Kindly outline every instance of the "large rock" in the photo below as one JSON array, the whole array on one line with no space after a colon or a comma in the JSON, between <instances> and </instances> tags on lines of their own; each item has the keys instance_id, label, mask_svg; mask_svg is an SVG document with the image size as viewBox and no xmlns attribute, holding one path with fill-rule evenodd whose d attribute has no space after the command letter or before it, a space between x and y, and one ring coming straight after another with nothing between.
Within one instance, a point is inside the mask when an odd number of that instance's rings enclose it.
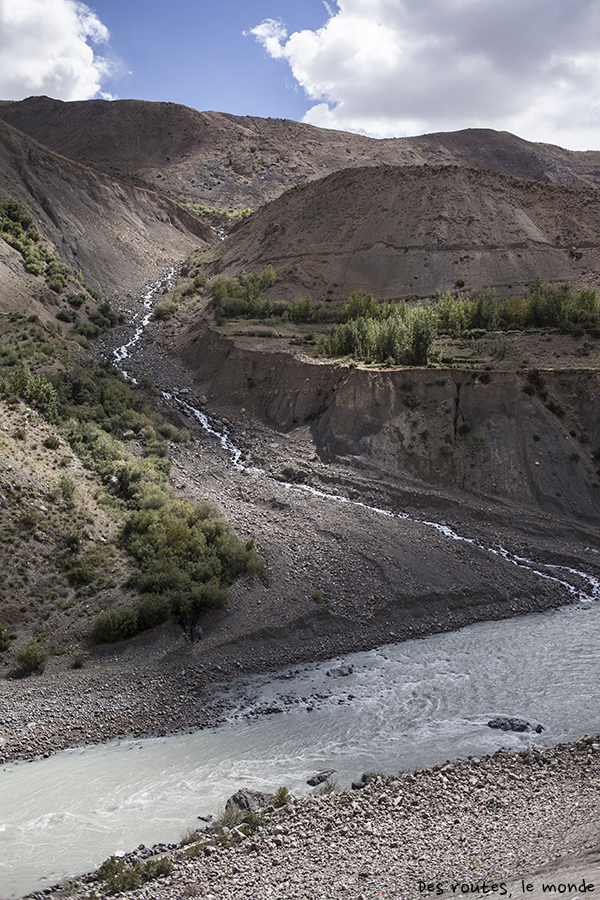
<instances>
[{"instance_id":1,"label":"large rock","mask_svg":"<svg viewBox=\"0 0 600 900\"><path fill-rule=\"evenodd\" d=\"M339 667L327 670L326 676L331 677L346 677L354 673L353 667L350 665L341 665Z\"/></svg>"},{"instance_id":2,"label":"large rock","mask_svg":"<svg viewBox=\"0 0 600 900\"><path fill-rule=\"evenodd\" d=\"M498 716L488 721L488 726L492 728L497 728L504 731L525 732L530 732L541 733L543 730L543 726L539 724L533 725L522 719L514 717L510 717Z\"/></svg>"},{"instance_id":3,"label":"large rock","mask_svg":"<svg viewBox=\"0 0 600 900\"><path fill-rule=\"evenodd\" d=\"M335 774L335 770L326 770L315 775L308 779L307 780L307 784L314 787L328 780L331 775Z\"/></svg>"},{"instance_id":4,"label":"large rock","mask_svg":"<svg viewBox=\"0 0 600 900\"><path fill-rule=\"evenodd\" d=\"M265 809L272 804L274 795L245 788L239 790L227 800L225 808L228 810L235 808L246 811L257 812Z\"/></svg>"}]
</instances>

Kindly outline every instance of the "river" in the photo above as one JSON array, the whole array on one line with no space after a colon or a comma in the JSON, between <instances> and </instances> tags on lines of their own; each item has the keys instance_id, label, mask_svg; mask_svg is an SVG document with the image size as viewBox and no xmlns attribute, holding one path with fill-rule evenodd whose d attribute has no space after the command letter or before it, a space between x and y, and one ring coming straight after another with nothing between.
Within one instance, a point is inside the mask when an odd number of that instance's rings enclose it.
<instances>
[{"instance_id":1,"label":"river","mask_svg":"<svg viewBox=\"0 0 600 900\"><path fill-rule=\"evenodd\" d=\"M221 812L227 797L243 786L272 791L285 784L296 795L310 790L305 780L321 770L335 769L334 779L342 789L369 770L390 773L424 767L450 759L532 745L544 747L600 731L598 676L600 669L600 603L596 601L499 622L482 622L454 632L401 643L319 664L282 671L278 676L252 678L239 698L239 686L234 686L230 721L216 729L61 752L46 760L5 765L0 772L2 819L0 826L0 897L13 898L92 869L111 854L132 850L138 843L173 842L201 824L197 817ZM512 733L490 728L487 720L499 714L521 717L545 729L540 733ZM353 670L347 676L326 675L342 665ZM279 713L262 714L269 709L281 709Z\"/></svg>"}]
</instances>

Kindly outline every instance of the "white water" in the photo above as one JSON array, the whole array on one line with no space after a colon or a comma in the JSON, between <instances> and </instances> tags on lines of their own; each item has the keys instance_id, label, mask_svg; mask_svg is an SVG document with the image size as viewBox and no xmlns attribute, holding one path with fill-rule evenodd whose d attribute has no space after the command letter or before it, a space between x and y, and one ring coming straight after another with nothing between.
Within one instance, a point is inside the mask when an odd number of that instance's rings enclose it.
<instances>
[{"instance_id":1,"label":"white water","mask_svg":"<svg viewBox=\"0 0 600 900\"><path fill-rule=\"evenodd\" d=\"M600 671L600 602L505 621L479 623L461 630L350 655L341 660L284 672L277 678L256 677L233 708L230 721L216 730L67 751L42 761L5 765L0 772L0 898L12 898L93 868L113 853L131 851L139 842L178 841L188 828L200 825L197 816L221 812L226 798L242 786L273 791L284 783L294 794L308 791L306 779L320 770L335 769L340 788L367 771L394 772L426 766L452 758L486 754L504 747L549 746L589 733L600 733L598 678ZM488 727L487 720L498 714L518 716L545 727L543 733L505 733ZM347 677L329 678L325 672L343 662L355 670ZM281 714L259 715L264 707L282 708Z\"/></svg>"},{"instance_id":2,"label":"white water","mask_svg":"<svg viewBox=\"0 0 600 900\"><path fill-rule=\"evenodd\" d=\"M142 300L145 312L141 319L138 313L134 315L132 323L135 327L135 331L129 341L113 351L114 363L122 372L124 376L129 378L136 384L136 379L122 367L123 362L130 357L130 351L140 340L152 317L154 304L165 282L172 288L176 274L176 268L172 267L163 277L147 285Z\"/></svg>"}]
</instances>

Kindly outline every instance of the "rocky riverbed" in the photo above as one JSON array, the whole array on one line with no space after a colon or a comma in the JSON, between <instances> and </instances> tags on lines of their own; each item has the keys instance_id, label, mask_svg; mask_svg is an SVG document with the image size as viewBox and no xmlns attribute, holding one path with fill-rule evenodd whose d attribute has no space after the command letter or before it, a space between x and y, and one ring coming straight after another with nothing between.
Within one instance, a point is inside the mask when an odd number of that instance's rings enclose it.
<instances>
[{"instance_id":1,"label":"rocky riverbed","mask_svg":"<svg viewBox=\"0 0 600 900\"><path fill-rule=\"evenodd\" d=\"M600 889L600 739L584 736L574 743L540 751L530 748L517 753L500 752L483 759L460 760L413 773L402 773L393 778L374 775L362 789L300 798L265 814L249 837L231 827L188 836L184 845L165 854L172 864L172 871L126 894L134 900L172 900L196 896L216 900L254 900L258 897L275 897L284 900L318 900L344 896L356 900L442 896L542 897L547 891L543 887L554 883L556 892L579 898ZM92 876L38 896L84 898L109 896L107 883Z\"/></svg>"}]
</instances>

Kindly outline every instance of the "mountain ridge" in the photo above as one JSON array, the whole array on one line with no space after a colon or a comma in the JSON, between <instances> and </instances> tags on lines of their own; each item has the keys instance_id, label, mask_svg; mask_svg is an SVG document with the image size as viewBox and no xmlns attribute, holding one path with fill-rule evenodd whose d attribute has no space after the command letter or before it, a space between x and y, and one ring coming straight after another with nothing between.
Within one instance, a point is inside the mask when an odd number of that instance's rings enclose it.
<instances>
[{"instance_id":1,"label":"mountain ridge","mask_svg":"<svg viewBox=\"0 0 600 900\"><path fill-rule=\"evenodd\" d=\"M510 133L481 129L388 139L375 139L347 132L335 131L289 120L263 118L197 110L177 104L132 100L63 102L44 97L31 97L22 101L0 102L0 118L60 153L112 174L143 181L154 187L211 207L256 208L296 184L302 184L342 168L384 164L401 165L446 164L486 169L549 182L600 185L600 151L571 151L548 144L532 143Z\"/></svg>"}]
</instances>

